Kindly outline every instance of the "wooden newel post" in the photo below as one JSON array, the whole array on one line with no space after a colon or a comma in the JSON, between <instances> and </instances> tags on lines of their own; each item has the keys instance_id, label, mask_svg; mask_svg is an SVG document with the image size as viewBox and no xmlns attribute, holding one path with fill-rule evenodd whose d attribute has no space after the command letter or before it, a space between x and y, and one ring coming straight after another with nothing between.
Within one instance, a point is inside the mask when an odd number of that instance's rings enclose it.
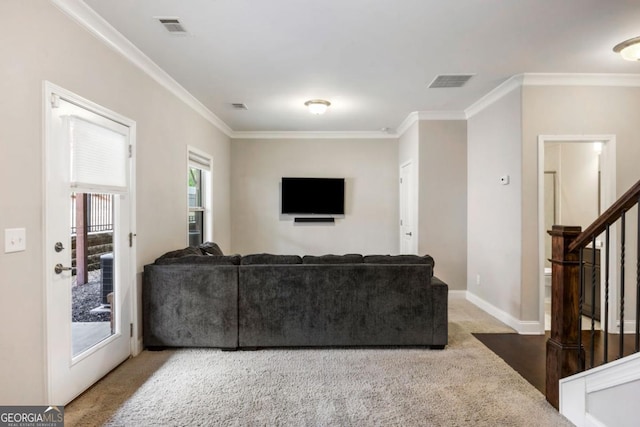
<instances>
[{"instance_id":1,"label":"wooden newel post","mask_svg":"<svg viewBox=\"0 0 640 427\"><path fill-rule=\"evenodd\" d=\"M554 225L549 233L552 237L552 252L551 331L546 347L546 398L557 410L559 406L559 380L580 371L580 361L584 359L584 350L579 344L578 334L580 289L579 276L579 251L569 252L569 246L572 242L581 232L581 227Z\"/></svg>"}]
</instances>

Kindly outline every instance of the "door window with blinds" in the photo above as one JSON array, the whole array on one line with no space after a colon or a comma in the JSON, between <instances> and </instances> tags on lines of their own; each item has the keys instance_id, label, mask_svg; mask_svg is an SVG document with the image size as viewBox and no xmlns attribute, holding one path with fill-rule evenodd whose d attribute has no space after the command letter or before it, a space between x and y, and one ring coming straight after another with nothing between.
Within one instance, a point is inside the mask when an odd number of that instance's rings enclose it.
<instances>
[{"instance_id":1,"label":"door window with blinds","mask_svg":"<svg viewBox=\"0 0 640 427\"><path fill-rule=\"evenodd\" d=\"M211 188L211 165L212 161L211 156L189 146L188 151L187 184L188 182L188 242L189 246L197 246L206 241L211 240L212 231L211 204L210 190Z\"/></svg>"}]
</instances>

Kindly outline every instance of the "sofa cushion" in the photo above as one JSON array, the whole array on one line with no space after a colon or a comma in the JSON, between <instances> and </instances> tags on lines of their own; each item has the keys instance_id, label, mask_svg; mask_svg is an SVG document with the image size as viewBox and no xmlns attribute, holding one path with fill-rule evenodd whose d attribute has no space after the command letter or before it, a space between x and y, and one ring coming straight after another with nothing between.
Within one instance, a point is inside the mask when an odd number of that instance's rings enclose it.
<instances>
[{"instance_id":1,"label":"sofa cushion","mask_svg":"<svg viewBox=\"0 0 640 427\"><path fill-rule=\"evenodd\" d=\"M188 256L202 256L203 254L201 250L197 247L190 247L192 246L181 249L168 252L164 254L155 260L155 263L158 263L158 261L167 259L178 258Z\"/></svg>"},{"instance_id":2,"label":"sofa cushion","mask_svg":"<svg viewBox=\"0 0 640 427\"><path fill-rule=\"evenodd\" d=\"M413 255L368 255L364 257L364 262L371 264L426 264L430 265L434 268L434 261L432 257L428 255L423 256Z\"/></svg>"},{"instance_id":3,"label":"sofa cushion","mask_svg":"<svg viewBox=\"0 0 640 427\"><path fill-rule=\"evenodd\" d=\"M363 256L360 254L352 254L340 255L326 254L328 255L317 256L305 255L302 259L303 264L356 264L363 263Z\"/></svg>"},{"instance_id":4,"label":"sofa cushion","mask_svg":"<svg viewBox=\"0 0 640 427\"><path fill-rule=\"evenodd\" d=\"M195 264L218 265L240 265L240 255L220 256L186 255L188 256L184 256L175 258L160 258L154 263L157 265L184 264Z\"/></svg>"},{"instance_id":5,"label":"sofa cushion","mask_svg":"<svg viewBox=\"0 0 640 427\"><path fill-rule=\"evenodd\" d=\"M277 264L302 264L302 257L295 255L277 255L266 253L261 253L259 254L252 254L243 256L240 262L241 265L254 265Z\"/></svg>"},{"instance_id":6,"label":"sofa cushion","mask_svg":"<svg viewBox=\"0 0 640 427\"><path fill-rule=\"evenodd\" d=\"M208 255L219 256L223 256L224 254L217 244L213 242L206 242L202 244L199 247L203 254Z\"/></svg>"}]
</instances>

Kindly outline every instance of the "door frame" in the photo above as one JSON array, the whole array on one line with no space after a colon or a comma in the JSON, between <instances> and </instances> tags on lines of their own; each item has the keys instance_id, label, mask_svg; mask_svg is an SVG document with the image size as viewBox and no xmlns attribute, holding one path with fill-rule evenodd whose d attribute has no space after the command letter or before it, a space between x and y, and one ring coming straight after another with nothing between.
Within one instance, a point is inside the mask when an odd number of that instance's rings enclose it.
<instances>
[{"instance_id":1,"label":"door frame","mask_svg":"<svg viewBox=\"0 0 640 427\"><path fill-rule=\"evenodd\" d=\"M545 164L544 160L545 144L549 142L572 143L587 143L602 142L602 150L600 159L601 181L601 207L602 213L613 204L617 198L616 189L616 135L612 134L566 135L538 135L538 238L539 260L538 272L539 294L539 316L542 334L545 329L545 280L544 273L545 247L545 237L546 231L544 221L544 180ZM616 224L611 226L610 241L610 259L617 259L617 241ZM610 283L618 284L618 269L612 268L609 275ZM615 325L617 316L614 309L609 312L609 325ZM611 286L609 299L615 301L617 297L617 286ZM601 319L604 319L604 305L601 305ZM601 286L601 293L604 292L604 286ZM601 274L602 281L605 274ZM616 332L610 329L610 333Z\"/></svg>"},{"instance_id":2,"label":"door frame","mask_svg":"<svg viewBox=\"0 0 640 427\"><path fill-rule=\"evenodd\" d=\"M51 240L47 220L47 201L48 147L51 137L50 132L52 121L51 105L54 93L68 101L104 117L129 127L129 143L131 147L129 186L129 225L132 236L136 235L136 122L57 85L45 80L42 85L43 95L42 150L44 154L41 159L42 181L43 193L42 200L42 228L44 235L42 251L42 256L44 267L42 272L43 300L45 378L46 401L50 401L52 394L52 370L50 356L50 343L53 338L49 323L51 314L48 309L50 296L49 285L50 268L48 262L51 249L45 244ZM138 339L140 306L140 301L137 289L137 258L136 253L137 247L135 238L131 238L131 244L129 254L129 268L125 273L127 278L122 285L121 292L129 293L131 301L130 314L130 321L133 326L129 342L130 354L134 356L142 352L142 342ZM121 329L125 330L126 325L121 325Z\"/></svg>"}]
</instances>

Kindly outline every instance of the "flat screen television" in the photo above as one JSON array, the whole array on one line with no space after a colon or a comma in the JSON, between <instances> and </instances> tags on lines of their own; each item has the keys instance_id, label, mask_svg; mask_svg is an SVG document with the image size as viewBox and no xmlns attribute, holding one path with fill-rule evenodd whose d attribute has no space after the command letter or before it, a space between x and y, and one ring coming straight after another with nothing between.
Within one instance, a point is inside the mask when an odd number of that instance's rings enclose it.
<instances>
[{"instance_id":1,"label":"flat screen television","mask_svg":"<svg viewBox=\"0 0 640 427\"><path fill-rule=\"evenodd\" d=\"M282 177L281 212L284 214L314 214L335 215L344 214L344 200L345 182L344 178L308 178Z\"/></svg>"}]
</instances>

